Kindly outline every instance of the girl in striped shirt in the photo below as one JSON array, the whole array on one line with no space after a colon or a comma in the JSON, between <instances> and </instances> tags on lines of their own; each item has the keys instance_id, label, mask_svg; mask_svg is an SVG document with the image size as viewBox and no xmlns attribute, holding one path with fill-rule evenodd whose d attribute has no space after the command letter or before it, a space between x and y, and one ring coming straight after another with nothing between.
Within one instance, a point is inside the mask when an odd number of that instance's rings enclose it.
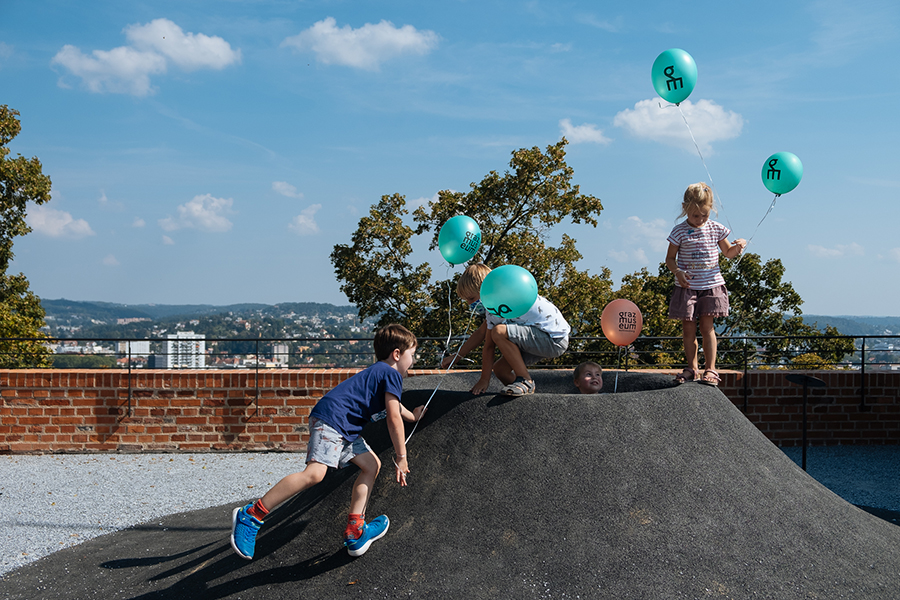
<instances>
[{"instance_id":1,"label":"girl in striped shirt","mask_svg":"<svg viewBox=\"0 0 900 600\"><path fill-rule=\"evenodd\" d=\"M684 348L687 367L675 378L678 383L695 380L708 385L718 385L720 378L715 369L717 342L714 326L714 318L728 316L729 306L727 290L719 266L719 249L727 259L740 256L746 246L746 239L737 239L732 243L726 238L732 233L727 227L709 218L714 205L713 192L704 182L689 185L684 194L681 215L687 219L675 226L668 238L669 245L665 265L674 273L676 282L669 308L669 317L682 321ZM702 338L706 367L701 378L699 372L697 334L698 321Z\"/></svg>"}]
</instances>

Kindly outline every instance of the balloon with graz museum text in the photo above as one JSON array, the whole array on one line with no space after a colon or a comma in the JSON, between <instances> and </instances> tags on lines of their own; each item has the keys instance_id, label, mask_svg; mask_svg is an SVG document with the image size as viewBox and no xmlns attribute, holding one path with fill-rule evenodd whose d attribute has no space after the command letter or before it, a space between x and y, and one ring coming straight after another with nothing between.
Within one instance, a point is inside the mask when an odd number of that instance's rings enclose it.
<instances>
[{"instance_id":1,"label":"balloon with graz museum text","mask_svg":"<svg viewBox=\"0 0 900 600\"><path fill-rule=\"evenodd\" d=\"M626 299L616 299L607 304L601 314L601 329L608 340L618 346L628 346L636 340L642 329L642 315L637 305Z\"/></svg>"},{"instance_id":2,"label":"balloon with graz museum text","mask_svg":"<svg viewBox=\"0 0 900 600\"><path fill-rule=\"evenodd\" d=\"M797 156L789 152L779 152L770 156L765 162L762 168L762 179L764 184L769 191L777 195L781 195L792 191L801 181L803 174L803 164Z\"/></svg>"},{"instance_id":3,"label":"balloon with graz museum text","mask_svg":"<svg viewBox=\"0 0 900 600\"><path fill-rule=\"evenodd\" d=\"M485 276L480 289L480 299L486 310L497 317L512 319L522 316L533 306L537 299L538 294L536 281L529 271L517 265L504 265L493 270Z\"/></svg>"},{"instance_id":4,"label":"balloon with graz museum text","mask_svg":"<svg viewBox=\"0 0 900 600\"><path fill-rule=\"evenodd\" d=\"M457 215L447 220L440 229L438 239L438 247L443 257L452 265L461 264L471 259L478 250L481 244L481 233L479 225L470 217L463 215Z\"/></svg>"},{"instance_id":5,"label":"balloon with graz museum text","mask_svg":"<svg viewBox=\"0 0 900 600\"><path fill-rule=\"evenodd\" d=\"M663 99L677 105L686 99L692 92L696 84L698 72L694 59L686 51L676 48L663 51L653 63L651 71L651 78L654 89Z\"/></svg>"}]
</instances>

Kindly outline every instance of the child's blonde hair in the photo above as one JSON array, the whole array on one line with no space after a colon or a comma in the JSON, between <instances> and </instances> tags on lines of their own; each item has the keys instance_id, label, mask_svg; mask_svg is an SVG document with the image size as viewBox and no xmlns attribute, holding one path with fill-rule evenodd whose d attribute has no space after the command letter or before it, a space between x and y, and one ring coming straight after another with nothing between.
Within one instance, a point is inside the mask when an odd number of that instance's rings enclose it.
<instances>
[{"instance_id":1,"label":"child's blonde hair","mask_svg":"<svg viewBox=\"0 0 900 600\"><path fill-rule=\"evenodd\" d=\"M679 217L687 216L692 208L698 208L702 210L706 210L715 211L714 204L714 196L712 190L706 183L700 182L689 185L684 193L682 207Z\"/></svg>"},{"instance_id":2,"label":"child's blonde hair","mask_svg":"<svg viewBox=\"0 0 900 600\"><path fill-rule=\"evenodd\" d=\"M457 294L462 298L469 298L475 296L480 296L480 288L483 281L491 269L482 263L476 263L468 266L460 277L457 284Z\"/></svg>"},{"instance_id":3,"label":"child's blonde hair","mask_svg":"<svg viewBox=\"0 0 900 600\"><path fill-rule=\"evenodd\" d=\"M602 367L598 363L591 361L587 361L580 364L575 368L573 376L574 380L578 380L582 374L587 368L594 367L600 370L602 375Z\"/></svg>"}]
</instances>

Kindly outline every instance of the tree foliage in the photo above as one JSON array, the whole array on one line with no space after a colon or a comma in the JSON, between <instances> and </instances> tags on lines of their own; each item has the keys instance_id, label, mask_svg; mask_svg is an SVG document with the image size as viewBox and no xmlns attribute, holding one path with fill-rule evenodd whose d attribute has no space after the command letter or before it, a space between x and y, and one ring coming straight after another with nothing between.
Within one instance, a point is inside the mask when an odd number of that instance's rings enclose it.
<instances>
[{"instance_id":1,"label":"tree foliage","mask_svg":"<svg viewBox=\"0 0 900 600\"><path fill-rule=\"evenodd\" d=\"M455 285L460 272L452 273L450 267L435 279L429 262L412 264L412 240L418 236L428 241L428 249L436 252L440 227L454 215L467 215L479 223L483 243L472 261L483 262L492 268L507 264L517 264L527 269L535 276L539 290L559 307L576 330L584 320L599 320L598 299L610 295L609 271L605 269L598 275L590 275L573 267L581 257L572 238L564 234L554 247L548 238L552 227L566 220L595 227L603 205L598 198L580 193L579 186L572 182L573 170L565 162L565 138L544 151L537 147L513 151L508 171L502 174L492 171L478 183L471 183L469 192L439 191L437 200L415 209L412 214L414 229L403 221L409 213L403 196L396 194L383 197L360 222L348 245L336 245L331 255L337 278L344 282L341 289L359 309L361 318L379 316L379 323L400 322L422 337L439 337L446 334L449 326L458 332L466 327L467 316L464 310L451 310L451 304L456 302Z\"/></svg>"},{"instance_id":2,"label":"tree foliage","mask_svg":"<svg viewBox=\"0 0 900 600\"><path fill-rule=\"evenodd\" d=\"M37 338L44 337L39 330L44 324L44 311L37 296L30 291L28 281L23 274L9 274L8 270L14 255L12 248L15 237L26 235L31 231L25 220L28 201L41 204L50 200L51 179L43 174L40 161L35 157L27 159L19 155L12 159L7 145L22 131L17 111L0 104L0 338ZM39 341L0 340L0 368L20 368L49 365L50 350Z\"/></svg>"}]
</instances>

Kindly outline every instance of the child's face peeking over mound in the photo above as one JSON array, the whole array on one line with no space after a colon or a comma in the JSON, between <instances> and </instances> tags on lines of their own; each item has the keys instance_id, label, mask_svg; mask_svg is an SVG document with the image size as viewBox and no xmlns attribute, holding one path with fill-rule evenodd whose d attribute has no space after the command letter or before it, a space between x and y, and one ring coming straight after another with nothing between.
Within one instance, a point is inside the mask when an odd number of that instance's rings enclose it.
<instances>
[{"instance_id":1,"label":"child's face peeking over mound","mask_svg":"<svg viewBox=\"0 0 900 600\"><path fill-rule=\"evenodd\" d=\"M582 371L578 377L574 381L575 385L582 394L600 393L603 386L602 375L602 371L599 367L587 366Z\"/></svg>"}]
</instances>

